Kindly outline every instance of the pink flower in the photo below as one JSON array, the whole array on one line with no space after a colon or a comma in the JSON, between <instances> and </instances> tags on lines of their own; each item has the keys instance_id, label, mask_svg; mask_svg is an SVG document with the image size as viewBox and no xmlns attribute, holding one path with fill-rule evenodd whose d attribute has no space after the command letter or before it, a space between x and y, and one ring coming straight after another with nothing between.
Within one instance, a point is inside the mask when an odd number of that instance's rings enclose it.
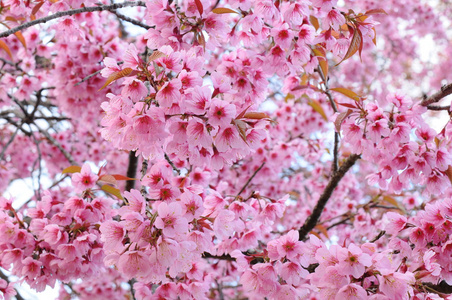
<instances>
[{"instance_id":1,"label":"pink flower","mask_svg":"<svg viewBox=\"0 0 452 300\"><path fill-rule=\"evenodd\" d=\"M371 256L367 254L362 252L360 248L354 244L349 244L348 250L343 248L339 249L337 257L339 261L338 266L338 270L341 274L346 275L351 275L356 278L361 277L365 271L365 267L368 267L372 265L372 261Z\"/></svg>"},{"instance_id":2,"label":"pink flower","mask_svg":"<svg viewBox=\"0 0 452 300\"><path fill-rule=\"evenodd\" d=\"M244 146L244 142L240 136L238 131L235 127L231 125L227 125L227 126L222 127L218 133L215 137L215 145L219 152L225 152L231 149L232 148L239 149L243 147Z\"/></svg>"},{"instance_id":3,"label":"pink flower","mask_svg":"<svg viewBox=\"0 0 452 300\"><path fill-rule=\"evenodd\" d=\"M173 202L169 204L163 202L158 205L158 216L154 224L157 228L162 229L164 235L171 238L175 237L177 235L188 231L188 223L186 219L182 215L182 210L181 205L177 202Z\"/></svg>"},{"instance_id":4,"label":"pink flower","mask_svg":"<svg viewBox=\"0 0 452 300\"><path fill-rule=\"evenodd\" d=\"M187 128L187 132L188 140L189 144L193 145L198 145L202 146L206 148L211 148L212 146L212 138L207 130L207 129L204 123L200 121L196 118L194 118L189 121Z\"/></svg>"},{"instance_id":5,"label":"pink flower","mask_svg":"<svg viewBox=\"0 0 452 300\"><path fill-rule=\"evenodd\" d=\"M118 270L123 273L126 278L130 279L136 277L144 277L151 272L151 266L149 260L146 255L142 252L138 251L127 251L119 257L117 264Z\"/></svg>"},{"instance_id":6,"label":"pink flower","mask_svg":"<svg viewBox=\"0 0 452 300\"><path fill-rule=\"evenodd\" d=\"M156 94L156 99L162 107L171 107L173 103L178 103L181 97L180 88L181 90L182 85L180 79L176 78L175 78L170 81L165 83Z\"/></svg>"},{"instance_id":7,"label":"pink flower","mask_svg":"<svg viewBox=\"0 0 452 300\"><path fill-rule=\"evenodd\" d=\"M387 224L385 228L386 232L392 235L397 234L403 229L404 229L407 222L407 218L406 217L394 212L389 212L385 214L386 221L387 219Z\"/></svg>"},{"instance_id":8,"label":"pink flower","mask_svg":"<svg viewBox=\"0 0 452 300\"><path fill-rule=\"evenodd\" d=\"M338 300L350 300L354 299L357 300L366 299L367 297L367 292L362 286L352 283L349 284L344 286L337 292L335 299Z\"/></svg>"},{"instance_id":9,"label":"pink flower","mask_svg":"<svg viewBox=\"0 0 452 300\"><path fill-rule=\"evenodd\" d=\"M436 254L433 250L429 250L424 254L423 258L425 265L426 270L432 273L430 274L434 276L439 276L441 272L441 268L440 264L436 263L437 259L433 259L434 256L436 256Z\"/></svg>"},{"instance_id":10,"label":"pink flower","mask_svg":"<svg viewBox=\"0 0 452 300\"><path fill-rule=\"evenodd\" d=\"M122 224L114 221L108 221L103 223L100 227L100 231L102 234L101 239L104 243L104 248L107 250L119 251L123 246L123 240L125 236L125 230Z\"/></svg>"},{"instance_id":11,"label":"pink flower","mask_svg":"<svg viewBox=\"0 0 452 300\"><path fill-rule=\"evenodd\" d=\"M80 173L76 173L72 175L72 184L74 185L76 193L77 192L81 192L88 189L92 188L96 183L98 179L98 176L92 173L90 167L87 163L83 164L83 165Z\"/></svg>"},{"instance_id":12,"label":"pink flower","mask_svg":"<svg viewBox=\"0 0 452 300\"><path fill-rule=\"evenodd\" d=\"M221 100L216 99L211 102L210 108L207 114L208 120L209 123L214 126L226 126L230 124L232 119L236 116L236 109L235 105L231 104Z\"/></svg>"},{"instance_id":13,"label":"pink flower","mask_svg":"<svg viewBox=\"0 0 452 300\"><path fill-rule=\"evenodd\" d=\"M233 212L226 210L221 210L215 219L213 227L217 237L220 239L224 239L232 236L235 231L240 229L244 227L242 221L235 218L235 214Z\"/></svg>"},{"instance_id":14,"label":"pink flower","mask_svg":"<svg viewBox=\"0 0 452 300\"><path fill-rule=\"evenodd\" d=\"M141 100L148 94L148 90L142 81L138 80L134 78L127 78L123 83L123 88L120 94L124 97L129 97L132 101L136 102Z\"/></svg>"},{"instance_id":15,"label":"pink flower","mask_svg":"<svg viewBox=\"0 0 452 300\"><path fill-rule=\"evenodd\" d=\"M409 272L406 273L394 272L395 273L383 274L383 276L377 275L380 285L380 291L385 294L388 298L393 299L407 300L410 299L410 295L413 295L412 287L416 281L413 273Z\"/></svg>"}]
</instances>

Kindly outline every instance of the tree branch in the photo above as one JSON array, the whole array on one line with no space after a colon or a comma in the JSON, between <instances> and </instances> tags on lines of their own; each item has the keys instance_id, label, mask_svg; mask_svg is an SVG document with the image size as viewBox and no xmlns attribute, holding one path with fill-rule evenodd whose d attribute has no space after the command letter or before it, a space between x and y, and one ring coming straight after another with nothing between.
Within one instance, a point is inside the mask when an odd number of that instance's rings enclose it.
<instances>
[{"instance_id":1,"label":"tree branch","mask_svg":"<svg viewBox=\"0 0 452 300\"><path fill-rule=\"evenodd\" d=\"M452 286L447 284L447 282L443 280L439 284L435 284L428 282L423 282L422 285L427 287L437 293L444 294L452 294Z\"/></svg>"},{"instance_id":2,"label":"tree branch","mask_svg":"<svg viewBox=\"0 0 452 300\"><path fill-rule=\"evenodd\" d=\"M445 97L451 94L452 94L452 83L451 83L441 87L440 91L439 91L432 95L433 96L428 97L421 101L421 105L424 106L428 106L433 103L435 103L439 101Z\"/></svg>"},{"instance_id":3,"label":"tree branch","mask_svg":"<svg viewBox=\"0 0 452 300\"><path fill-rule=\"evenodd\" d=\"M355 163L360 157L360 155L352 154L347 159L333 175L327 185L325 189L319 199L311 215L307 219L301 228L298 230L299 234L299 240L301 241L305 239L307 235L317 224L323 211L323 210L337 185L347 172Z\"/></svg>"},{"instance_id":4,"label":"tree branch","mask_svg":"<svg viewBox=\"0 0 452 300\"><path fill-rule=\"evenodd\" d=\"M443 110L450 111L451 106L450 105L446 106L440 106L428 105L427 108L428 110L439 111Z\"/></svg>"},{"instance_id":5,"label":"tree branch","mask_svg":"<svg viewBox=\"0 0 452 300\"><path fill-rule=\"evenodd\" d=\"M53 14L49 16L34 20L34 21L27 22L23 24L11 29L0 33L0 37L6 37L17 32L35 25L41 23L45 23L51 20L63 17L64 16L70 16L81 13L99 11L112 11L121 8L127 7L142 6L146 6L144 2L140 1L130 2L117 3L110 5L103 5L91 7L84 7L76 9L65 11L61 11Z\"/></svg>"},{"instance_id":6,"label":"tree branch","mask_svg":"<svg viewBox=\"0 0 452 300\"><path fill-rule=\"evenodd\" d=\"M256 175L263 167L265 164L265 160L260 166L252 175L241 189L238 193L236 197L240 196L240 195L246 188L250 183L252 180Z\"/></svg>"}]
</instances>

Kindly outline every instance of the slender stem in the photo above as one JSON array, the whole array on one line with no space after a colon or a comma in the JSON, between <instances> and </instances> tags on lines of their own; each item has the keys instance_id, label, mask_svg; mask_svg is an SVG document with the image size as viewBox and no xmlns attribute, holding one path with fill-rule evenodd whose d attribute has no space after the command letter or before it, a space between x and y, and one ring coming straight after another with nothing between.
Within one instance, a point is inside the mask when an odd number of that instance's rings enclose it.
<instances>
[{"instance_id":1,"label":"slender stem","mask_svg":"<svg viewBox=\"0 0 452 300\"><path fill-rule=\"evenodd\" d=\"M265 164L265 160L260 166L252 175L241 189L238 193L236 197L240 196L240 195L246 188L250 183L252 180L256 175L263 167Z\"/></svg>"},{"instance_id":2,"label":"slender stem","mask_svg":"<svg viewBox=\"0 0 452 300\"><path fill-rule=\"evenodd\" d=\"M141 22L137 20L124 15L119 13L115 11L111 12L114 14L120 19L124 21L128 22L132 24L143 28L147 30L151 28L153 28L156 26L150 26Z\"/></svg>"},{"instance_id":3,"label":"slender stem","mask_svg":"<svg viewBox=\"0 0 452 300\"><path fill-rule=\"evenodd\" d=\"M165 159L170 165L173 169L175 171L176 171L179 175L181 171L177 168L166 153L164 155Z\"/></svg>"},{"instance_id":4,"label":"slender stem","mask_svg":"<svg viewBox=\"0 0 452 300\"><path fill-rule=\"evenodd\" d=\"M327 79L323 73L322 68L318 67L317 70L323 82L324 82L325 90L324 92L328 98L331 106L334 112L337 113L338 109L330 91ZM332 168L332 172L333 174L337 172L338 168L338 159L339 137L339 133L335 131L334 142L333 157Z\"/></svg>"},{"instance_id":5,"label":"slender stem","mask_svg":"<svg viewBox=\"0 0 452 300\"><path fill-rule=\"evenodd\" d=\"M18 132L19 131L22 125L20 125L20 127L16 127L16 129L7 143L3 147L2 152L0 154L0 161L3 160L4 154L5 156L6 151L9 146L13 141Z\"/></svg>"},{"instance_id":6,"label":"slender stem","mask_svg":"<svg viewBox=\"0 0 452 300\"><path fill-rule=\"evenodd\" d=\"M64 16L69 16L73 15L87 12L102 11L112 11L121 8L127 7L142 6L146 6L144 2L140 1L130 2L117 3L110 5L103 5L91 7L84 7L76 9L65 11L61 11L53 14L49 16L38 19L28 22L6 31L0 33L0 37L6 37L17 32L41 23L45 23L51 20L63 17Z\"/></svg>"},{"instance_id":7,"label":"slender stem","mask_svg":"<svg viewBox=\"0 0 452 300\"><path fill-rule=\"evenodd\" d=\"M48 132L42 129L36 124L34 122L34 124L40 133L44 135L49 141L52 144L57 147L60 151L65 157L72 165L78 165L77 163L71 155L71 154L66 151Z\"/></svg>"},{"instance_id":8,"label":"slender stem","mask_svg":"<svg viewBox=\"0 0 452 300\"><path fill-rule=\"evenodd\" d=\"M355 163L360 157L360 155L352 154L347 159L341 166L336 173L334 173L327 185L325 189L319 199L311 215L307 219L301 228L298 230L299 234L299 239L300 241L304 240L309 232L316 226L325 207L333 192L342 178L344 177L347 172Z\"/></svg>"}]
</instances>

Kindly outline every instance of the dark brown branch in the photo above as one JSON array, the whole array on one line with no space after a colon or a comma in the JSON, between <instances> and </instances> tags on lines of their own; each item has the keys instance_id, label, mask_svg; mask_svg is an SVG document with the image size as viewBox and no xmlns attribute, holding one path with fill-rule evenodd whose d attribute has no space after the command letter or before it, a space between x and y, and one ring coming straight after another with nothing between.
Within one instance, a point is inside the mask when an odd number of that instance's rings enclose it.
<instances>
[{"instance_id":1,"label":"dark brown branch","mask_svg":"<svg viewBox=\"0 0 452 300\"><path fill-rule=\"evenodd\" d=\"M424 99L421 103L422 106L428 106L439 101L445 97L451 94L452 94L452 83L451 83L441 87L440 91L437 92L431 96Z\"/></svg>"},{"instance_id":2,"label":"dark brown branch","mask_svg":"<svg viewBox=\"0 0 452 300\"><path fill-rule=\"evenodd\" d=\"M256 175L263 167L265 164L265 160L260 166L252 175L241 189L238 193L236 197L240 196L240 195L246 188L250 183L252 180Z\"/></svg>"},{"instance_id":3,"label":"dark brown branch","mask_svg":"<svg viewBox=\"0 0 452 300\"><path fill-rule=\"evenodd\" d=\"M446 106L440 106L428 105L427 108L429 110L438 111L445 110L449 112L450 110L451 105L450 107L450 105Z\"/></svg>"},{"instance_id":4,"label":"dark brown branch","mask_svg":"<svg viewBox=\"0 0 452 300\"><path fill-rule=\"evenodd\" d=\"M41 23L45 23L51 20L63 17L64 16L71 16L77 14L88 12L103 11L112 11L121 8L128 7L141 6L145 6L145 3L141 1L137 1L135 2L129 2L117 3L110 5L103 5L91 7L84 7L76 9L65 11L61 11L53 14L49 16L25 23L9 30L0 33L0 37L6 37L17 32L35 25Z\"/></svg>"},{"instance_id":5,"label":"dark brown branch","mask_svg":"<svg viewBox=\"0 0 452 300\"><path fill-rule=\"evenodd\" d=\"M211 253L205 252L202 255L203 258L210 258L222 260L231 261L236 261L236 259L232 257L228 254L220 255L220 256L209 254Z\"/></svg>"},{"instance_id":6,"label":"dark brown branch","mask_svg":"<svg viewBox=\"0 0 452 300\"><path fill-rule=\"evenodd\" d=\"M432 290L437 293L444 294L452 294L452 286L447 284L444 280L439 283L440 284L435 284L428 282L423 282L422 285L429 288L431 290Z\"/></svg>"},{"instance_id":7,"label":"dark brown branch","mask_svg":"<svg viewBox=\"0 0 452 300\"><path fill-rule=\"evenodd\" d=\"M129 162L126 176L130 178L135 178L138 166L138 158L136 155L136 151L130 151L129 154ZM128 180L126 183L125 190L128 191L129 191L135 187L135 180Z\"/></svg>"},{"instance_id":8,"label":"dark brown branch","mask_svg":"<svg viewBox=\"0 0 452 300\"><path fill-rule=\"evenodd\" d=\"M304 240L309 232L316 226L325 207L333 192L337 186L340 181L344 176L347 172L355 163L360 157L360 155L352 154L347 159L340 167L337 172L333 174L325 189L319 199L311 215L307 219L303 225L299 230L299 239L300 241Z\"/></svg>"}]
</instances>

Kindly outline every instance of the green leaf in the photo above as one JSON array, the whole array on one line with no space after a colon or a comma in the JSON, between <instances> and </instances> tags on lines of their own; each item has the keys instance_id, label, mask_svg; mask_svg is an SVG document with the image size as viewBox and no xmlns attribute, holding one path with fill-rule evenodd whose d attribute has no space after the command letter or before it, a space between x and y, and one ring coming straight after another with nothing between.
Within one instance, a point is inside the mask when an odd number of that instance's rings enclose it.
<instances>
[{"instance_id":1,"label":"green leaf","mask_svg":"<svg viewBox=\"0 0 452 300\"><path fill-rule=\"evenodd\" d=\"M124 199L121 194L119 189L113 187L109 185L104 185L100 188L104 191L108 193L113 195L122 200L124 200Z\"/></svg>"},{"instance_id":2,"label":"green leaf","mask_svg":"<svg viewBox=\"0 0 452 300\"><path fill-rule=\"evenodd\" d=\"M344 88L333 88L329 90L335 91L344 95L353 100L358 101L360 100L360 96L354 92L348 89Z\"/></svg>"},{"instance_id":3,"label":"green leaf","mask_svg":"<svg viewBox=\"0 0 452 300\"><path fill-rule=\"evenodd\" d=\"M213 13L218 14L222 14L233 13L240 14L240 13L231 9L227 8L222 8L222 7L220 8L216 8L212 10Z\"/></svg>"},{"instance_id":4,"label":"green leaf","mask_svg":"<svg viewBox=\"0 0 452 300\"><path fill-rule=\"evenodd\" d=\"M329 120L328 119L322 107L319 102L315 100L311 100L308 104L310 106L318 113L322 116L325 121Z\"/></svg>"},{"instance_id":5,"label":"green leaf","mask_svg":"<svg viewBox=\"0 0 452 300\"><path fill-rule=\"evenodd\" d=\"M62 174L73 173L79 173L81 171L81 167L79 166L72 166L65 168L62 172Z\"/></svg>"}]
</instances>

